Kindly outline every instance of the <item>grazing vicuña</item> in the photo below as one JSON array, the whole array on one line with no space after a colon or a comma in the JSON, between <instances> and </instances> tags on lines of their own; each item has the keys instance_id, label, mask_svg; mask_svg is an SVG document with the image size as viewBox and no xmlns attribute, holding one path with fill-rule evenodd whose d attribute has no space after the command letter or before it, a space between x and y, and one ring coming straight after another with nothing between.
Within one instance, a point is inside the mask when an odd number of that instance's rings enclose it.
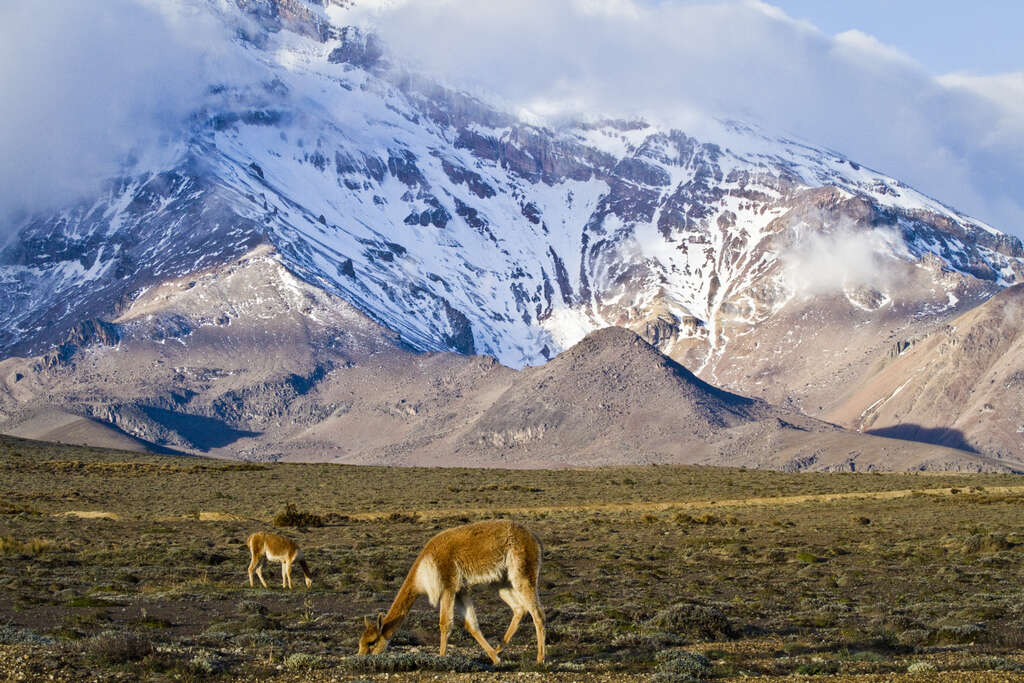
<instances>
[{"instance_id":1,"label":"grazing vicu\u00f1a","mask_svg":"<svg viewBox=\"0 0 1024 683\"><path fill-rule=\"evenodd\" d=\"M535 536L521 525L504 519L470 524L443 531L432 538L416 558L387 614L365 619L365 630L359 642L359 654L381 653L402 623L419 595L427 595L431 605L440 607L440 656L446 655L448 638L455 611L463 617L465 627L497 666L500 662L498 654L514 635L524 614L529 612L534 623L537 640L537 663L545 659L545 637L544 616L537 590L541 560L541 547ZM470 585L497 584L499 596L513 611L513 617L498 649L492 648L480 631L469 591Z\"/></svg>"},{"instance_id":2,"label":"grazing vicu\u00f1a","mask_svg":"<svg viewBox=\"0 0 1024 683\"><path fill-rule=\"evenodd\" d=\"M268 587L262 575L262 568L266 559L282 562L282 587L292 589L292 583L291 572L293 563L298 563L303 573L307 587L311 586L312 580L312 575L306 563L302 552L294 542L277 534L262 532L255 532L247 538L247 545L250 551L251 559L248 569L248 575L250 586L254 586L253 577L254 570L264 588Z\"/></svg>"}]
</instances>

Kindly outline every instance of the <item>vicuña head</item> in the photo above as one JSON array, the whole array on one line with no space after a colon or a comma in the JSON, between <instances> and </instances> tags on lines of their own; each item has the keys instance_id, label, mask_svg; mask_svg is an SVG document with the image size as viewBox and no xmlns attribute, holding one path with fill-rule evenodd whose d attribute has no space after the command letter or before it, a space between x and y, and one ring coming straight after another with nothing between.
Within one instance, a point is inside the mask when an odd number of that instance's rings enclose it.
<instances>
[{"instance_id":1,"label":"vicu\u00f1a head","mask_svg":"<svg viewBox=\"0 0 1024 683\"><path fill-rule=\"evenodd\" d=\"M497 666L500 662L498 654L514 635L524 614L529 613L534 623L537 640L537 663L545 659L545 637L544 616L537 590L541 560L541 547L536 538L523 526L506 520L496 520L470 524L446 530L430 539L414 562L387 614L365 619L365 629L359 643L359 654L377 654L384 650L404 620L418 596L426 594L432 606L440 608L440 656L446 655L449 634L455 612L463 618L465 627ZM513 610L512 619L497 649L491 647L480 631L469 591L472 585L497 584L499 597Z\"/></svg>"},{"instance_id":2,"label":"vicu\u00f1a head","mask_svg":"<svg viewBox=\"0 0 1024 683\"><path fill-rule=\"evenodd\" d=\"M268 587L262 575L262 569L266 560L279 561L282 565L282 587L292 589L292 583L291 573L293 562L298 564L304 576L307 589L312 583L312 575L301 551L293 541L273 533L258 532L248 536L247 545L250 551L251 559L248 569L248 575L250 586L254 586L253 577L254 571L264 588Z\"/></svg>"}]
</instances>

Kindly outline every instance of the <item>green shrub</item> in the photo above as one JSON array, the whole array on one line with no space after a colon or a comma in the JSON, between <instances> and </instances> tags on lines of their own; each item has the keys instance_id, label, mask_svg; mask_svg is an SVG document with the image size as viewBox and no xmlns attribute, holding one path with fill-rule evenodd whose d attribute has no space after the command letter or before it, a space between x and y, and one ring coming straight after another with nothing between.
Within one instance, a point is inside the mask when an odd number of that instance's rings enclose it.
<instances>
[{"instance_id":1,"label":"green shrub","mask_svg":"<svg viewBox=\"0 0 1024 683\"><path fill-rule=\"evenodd\" d=\"M811 661L803 663L796 667L795 673L800 675L815 676L829 675L838 673L840 669L840 664L834 660L828 659L821 657L813 657Z\"/></svg>"},{"instance_id":2,"label":"green shrub","mask_svg":"<svg viewBox=\"0 0 1024 683\"><path fill-rule=\"evenodd\" d=\"M998 671L1009 671L1020 672L1024 671L1024 664L998 656L984 655L966 659L959 667L967 670Z\"/></svg>"},{"instance_id":3,"label":"green shrub","mask_svg":"<svg viewBox=\"0 0 1024 683\"><path fill-rule=\"evenodd\" d=\"M355 656L344 659L339 663L341 669L352 672L365 673L387 673L424 670L464 673L490 670L490 666L460 654L453 653L443 657L422 652L414 651L410 652L385 652L377 655Z\"/></svg>"},{"instance_id":4,"label":"green shrub","mask_svg":"<svg viewBox=\"0 0 1024 683\"><path fill-rule=\"evenodd\" d=\"M980 534L969 537L964 543L962 547L963 552L968 554L983 553L991 553L1009 549L1014 546L1007 539L1005 534L999 534L992 533L982 535Z\"/></svg>"},{"instance_id":5,"label":"green shrub","mask_svg":"<svg viewBox=\"0 0 1024 683\"><path fill-rule=\"evenodd\" d=\"M57 545L53 540L41 538L33 538L23 542L17 540L11 537L0 537L0 555L8 554L13 555L36 556L55 549Z\"/></svg>"},{"instance_id":6,"label":"green shrub","mask_svg":"<svg viewBox=\"0 0 1024 683\"><path fill-rule=\"evenodd\" d=\"M801 551L797 553L796 558L798 561L809 564L812 564L824 561L824 559L817 556L812 553L805 551Z\"/></svg>"},{"instance_id":7,"label":"green shrub","mask_svg":"<svg viewBox=\"0 0 1024 683\"><path fill-rule=\"evenodd\" d=\"M293 653L284 660L284 667L291 670L300 669L304 669L325 668L327 664L322 656L308 653Z\"/></svg>"},{"instance_id":8,"label":"green shrub","mask_svg":"<svg viewBox=\"0 0 1024 683\"><path fill-rule=\"evenodd\" d=\"M319 515L298 510L293 504L288 503L281 512L276 515L273 520L273 525L277 527L323 527L323 518Z\"/></svg>"},{"instance_id":9,"label":"green shrub","mask_svg":"<svg viewBox=\"0 0 1024 683\"><path fill-rule=\"evenodd\" d=\"M119 632L107 631L89 639L86 649L90 659L99 664L119 664L127 662L140 660L153 652L153 647L150 640L128 632Z\"/></svg>"},{"instance_id":10,"label":"green shrub","mask_svg":"<svg viewBox=\"0 0 1024 683\"><path fill-rule=\"evenodd\" d=\"M47 646L52 645L57 641L53 637L40 635L28 630L21 629L9 624L0 624L0 645L43 645Z\"/></svg>"},{"instance_id":11,"label":"green shrub","mask_svg":"<svg viewBox=\"0 0 1024 683\"><path fill-rule=\"evenodd\" d=\"M983 627L975 624L962 624L960 625L946 625L939 628L934 638L936 644L967 643L976 642L984 638L986 632Z\"/></svg>"},{"instance_id":12,"label":"green shrub","mask_svg":"<svg viewBox=\"0 0 1024 683\"><path fill-rule=\"evenodd\" d=\"M695 640L716 640L736 637L737 631L722 611L714 607L689 603L677 603L659 612L644 624L648 631L677 634Z\"/></svg>"},{"instance_id":13,"label":"green shrub","mask_svg":"<svg viewBox=\"0 0 1024 683\"><path fill-rule=\"evenodd\" d=\"M711 673L711 666L709 660L702 655L678 649L672 649L657 653L656 658L657 663L655 681L696 681L706 677Z\"/></svg>"},{"instance_id":14,"label":"green shrub","mask_svg":"<svg viewBox=\"0 0 1024 683\"><path fill-rule=\"evenodd\" d=\"M634 649L647 651L656 650L670 646L676 646L685 644L685 640L676 634L658 631L650 633L642 633L634 632L622 634L614 637L611 642L612 647L618 649Z\"/></svg>"},{"instance_id":15,"label":"green shrub","mask_svg":"<svg viewBox=\"0 0 1024 683\"><path fill-rule=\"evenodd\" d=\"M203 673L211 675L223 672L227 669L227 663L223 657L214 652L204 651L195 655L189 662L189 668L198 673Z\"/></svg>"},{"instance_id":16,"label":"green shrub","mask_svg":"<svg viewBox=\"0 0 1024 683\"><path fill-rule=\"evenodd\" d=\"M919 647L924 645L936 637L934 630L923 628L910 628L899 632L896 636L896 640L898 644L908 647Z\"/></svg>"},{"instance_id":17,"label":"green shrub","mask_svg":"<svg viewBox=\"0 0 1024 683\"><path fill-rule=\"evenodd\" d=\"M237 606L237 613L241 615L265 615L268 613L268 609L262 604L256 601L250 600L241 600Z\"/></svg>"}]
</instances>

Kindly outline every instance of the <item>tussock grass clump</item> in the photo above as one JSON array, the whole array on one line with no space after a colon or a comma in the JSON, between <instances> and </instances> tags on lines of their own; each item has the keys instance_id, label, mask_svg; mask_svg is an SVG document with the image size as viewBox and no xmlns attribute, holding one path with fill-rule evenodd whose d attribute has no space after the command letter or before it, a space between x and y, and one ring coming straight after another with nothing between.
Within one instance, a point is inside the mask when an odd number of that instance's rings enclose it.
<instances>
[{"instance_id":1,"label":"tussock grass clump","mask_svg":"<svg viewBox=\"0 0 1024 683\"><path fill-rule=\"evenodd\" d=\"M962 663L962 668L966 670L995 671L1003 671L1024 672L1024 664L999 656L983 655L966 659Z\"/></svg>"},{"instance_id":2,"label":"tussock grass clump","mask_svg":"<svg viewBox=\"0 0 1024 683\"><path fill-rule=\"evenodd\" d=\"M49 539L41 538L33 538L23 542L8 536L0 537L0 555L23 555L34 556L54 550L57 546L56 542Z\"/></svg>"},{"instance_id":3,"label":"tussock grass clump","mask_svg":"<svg viewBox=\"0 0 1024 683\"><path fill-rule=\"evenodd\" d=\"M944 645L942 644L972 643L983 639L986 634L986 630L983 626L976 624L952 624L940 626L933 638L935 644Z\"/></svg>"},{"instance_id":4,"label":"tussock grass clump","mask_svg":"<svg viewBox=\"0 0 1024 683\"><path fill-rule=\"evenodd\" d=\"M269 469L269 467L265 465L252 462L238 462L219 465L215 468L211 468L203 467L203 469L215 469L216 471L233 472L244 471L242 472L261 471L265 471Z\"/></svg>"},{"instance_id":5,"label":"tussock grass clump","mask_svg":"<svg viewBox=\"0 0 1024 683\"><path fill-rule=\"evenodd\" d=\"M40 635L28 630L20 629L12 625L6 624L0 624L0 645L39 645L48 646L55 643L56 639L50 636Z\"/></svg>"},{"instance_id":6,"label":"tussock grass clump","mask_svg":"<svg viewBox=\"0 0 1024 683\"><path fill-rule=\"evenodd\" d=\"M36 509L31 507L13 503L0 501L0 515L16 515L20 514L35 515L40 515L41 513Z\"/></svg>"},{"instance_id":7,"label":"tussock grass clump","mask_svg":"<svg viewBox=\"0 0 1024 683\"><path fill-rule=\"evenodd\" d=\"M714 607L689 603L677 603L659 612L645 623L645 628L650 631L657 631L677 634L695 640L713 640L730 639L736 637L738 631L722 611Z\"/></svg>"},{"instance_id":8,"label":"tussock grass clump","mask_svg":"<svg viewBox=\"0 0 1024 683\"><path fill-rule=\"evenodd\" d=\"M427 653L415 652L387 652L376 655L358 656L348 657L339 663L340 668L349 672L366 673L389 673L421 670L466 673L485 671L492 669L489 665L457 653L451 653L443 657Z\"/></svg>"},{"instance_id":9,"label":"tussock grass clump","mask_svg":"<svg viewBox=\"0 0 1024 683\"><path fill-rule=\"evenodd\" d=\"M392 512L387 519L391 522L401 522L416 523L420 521L420 515L415 512L411 514L407 514L399 512Z\"/></svg>"},{"instance_id":10,"label":"tussock grass clump","mask_svg":"<svg viewBox=\"0 0 1024 683\"><path fill-rule=\"evenodd\" d=\"M641 633L634 632L622 634L614 637L611 642L612 646L617 649L631 649L653 651L666 647L682 645L686 642L684 638L672 633L659 632Z\"/></svg>"},{"instance_id":11,"label":"tussock grass clump","mask_svg":"<svg viewBox=\"0 0 1024 683\"><path fill-rule=\"evenodd\" d=\"M656 656L657 665L655 681L697 681L708 677L712 668L708 659L704 655L676 649L659 652Z\"/></svg>"},{"instance_id":12,"label":"tussock grass clump","mask_svg":"<svg viewBox=\"0 0 1024 683\"><path fill-rule=\"evenodd\" d=\"M86 645L86 649L89 659L98 664L118 664L140 660L153 652L153 646L150 640L129 632L121 632L107 631L90 638Z\"/></svg>"},{"instance_id":13,"label":"tussock grass clump","mask_svg":"<svg viewBox=\"0 0 1024 683\"><path fill-rule=\"evenodd\" d=\"M707 512L701 513L695 516L684 512L679 512L674 515L674 520L677 524L686 525L727 526L739 526L740 522L739 518L733 515L727 515L723 518Z\"/></svg>"},{"instance_id":14,"label":"tussock grass clump","mask_svg":"<svg viewBox=\"0 0 1024 683\"><path fill-rule=\"evenodd\" d=\"M237 613L241 615L261 615L265 616L268 612L268 609L261 603L251 600L241 600L237 606Z\"/></svg>"},{"instance_id":15,"label":"tussock grass clump","mask_svg":"<svg viewBox=\"0 0 1024 683\"><path fill-rule=\"evenodd\" d=\"M1014 622L1001 624L994 633L995 639L1000 645L1014 649L1020 649L1024 648L1024 626Z\"/></svg>"},{"instance_id":16,"label":"tussock grass clump","mask_svg":"<svg viewBox=\"0 0 1024 683\"><path fill-rule=\"evenodd\" d=\"M274 527L322 527L324 523L323 518L319 515L303 511L299 511L293 503L288 503L281 512L276 515L273 520Z\"/></svg>"},{"instance_id":17,"label":"tussock grass clump","mask_svg":"<svg viewBox=\"0 0 1024 683\"><path fill-rule=\"evenodd\" d=\"M189 669L196 673L201 673L211 675L221 673L227 670L228 666L227 662L224 657L214 652L204 651L195 655L189 662Z\"/></svg>"},{"instance_id":18,"label":"tussock grass clump","mask_svg":"<svg viewBox=\"0 0 1024 683\"><path fill-rule=\"evenodd\" d=\"M973 535L965 540L962 547L962 551L966 554L989 553L997 552L1010 549L1014 544L1009 541L1005 534L993 533L988 534L979 534Z\"/></svg>"},{"instance_id":19,"label":"tussock grass clump","mask_svg":"<svg viewBox=\"0 0 1024 683\"><path fill-rule=\"evenodd\" d=\"M825 561L824 559L808 551L801 551L796 554L796 559L800 562L808 564L813 564Z\"/></svg>"},{"instance_id":20,"label":"tussock grass clump","mask_svg":"<svg viewBox=\"0 0 1024 683\"><path fill-rule=\"evenodd\" d=\"M312 669L325 668L327 664L326 660L320 655L305 653L294 653L285 657L284 664L285 668L290 670L305 669Z\"/></svg>"}]
</instances>

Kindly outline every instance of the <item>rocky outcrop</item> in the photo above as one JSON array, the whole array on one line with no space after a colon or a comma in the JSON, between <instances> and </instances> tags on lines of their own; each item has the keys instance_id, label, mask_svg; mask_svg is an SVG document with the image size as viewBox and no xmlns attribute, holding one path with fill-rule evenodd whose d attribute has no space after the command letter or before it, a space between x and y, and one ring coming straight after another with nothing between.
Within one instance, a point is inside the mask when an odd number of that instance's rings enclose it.
<instances>
[{"instance_id":1,"label":"rocky outcrop","mask_svg":"<svg viewBox=\"0 0 1024 683\"><path fill-rule=\"evenodd\" d=\"M348 64L361 69L371 70L386 67L383 58L385 53L384 45L374 33L365 33L356 27L349 26L341 29L339 36L341 43L338 47L332 50L328 57L328 61L332 63Z\"/></svg>"},{"instance_id":2,"label":"rocky outcrop","mask_svg":"<svg viewBox=\"0 0 1024 683\"><path fill-rule=\"evenodd\" d=\"M285 28L322 43L334 34L331 26L317 6L322 10L329 2L343 6L350 4L345 0L234 0L237 6L249 16L256 20L263 29L270 32L276 32Z\"/></svg>"}]
</instances>

